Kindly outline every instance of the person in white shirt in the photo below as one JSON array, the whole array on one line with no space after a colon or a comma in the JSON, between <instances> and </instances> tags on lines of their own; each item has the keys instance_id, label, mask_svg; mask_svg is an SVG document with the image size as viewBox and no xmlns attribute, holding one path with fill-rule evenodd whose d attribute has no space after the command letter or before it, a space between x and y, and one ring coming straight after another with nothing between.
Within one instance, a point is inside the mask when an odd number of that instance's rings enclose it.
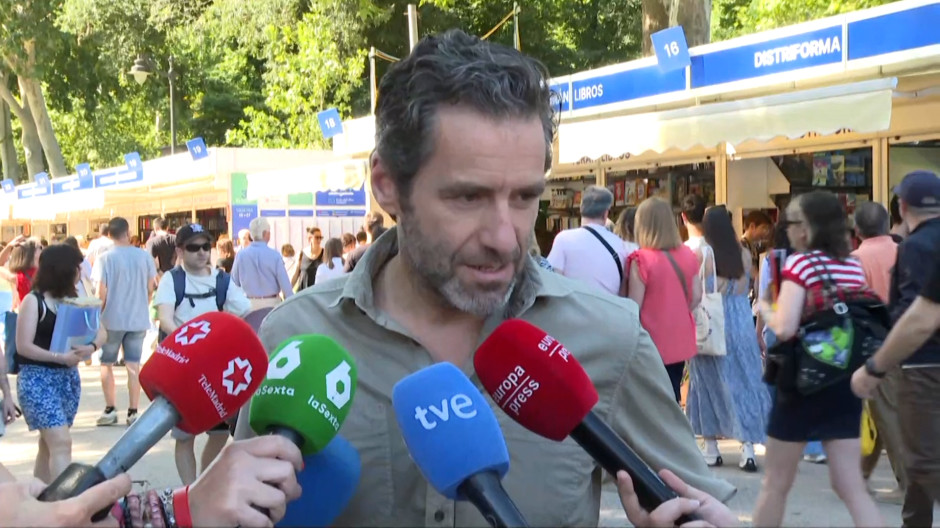
<instances>
[{"instance_id":1,"label":"person in white shirt","mask_svg":"<svg viewBox=\"0 0 940 528\"><path fill-rule=\"evenodd\" d=\"M581 213L581 227L564 231L557 234L547 260L555 271L567 277L579 280L615 295L620 294L623 281L625 260L628 253L623 240L606 228L610 208L613 203L613 194L606 188L595 186L589 186L582 192Z\"/></svg>"},{"instance_id":2,"label":"person in white shirt","mask_svg":"<svg viewBox=\"0 0 940 528\"><path fill-rule=\"evenodd\" d=\"M222 302L221 310L240 317L246 315L252 306L244 291L227 277L224 271L210 266L209 259L213 242L209 233L199 224L190 224L179 229L176 234L177 260L185 275L183 298L179 299L176 292L178 272L172 270L164 274L160 280L154 299L158 312L161 331L168 335L197 316L220 309L218 302ZM176 440L175 459L179 475L184 485L192 484L197 478L195 454L195 437L174 427L172 437ZM207 432L209 436L201 458L203 472L218 455L226 443L229 433L228 426L223 422ZM223 285L224 301L217 288L227 282L227 289Z\"/></svg>"},{"instance_id":3,"label":"person in white shirt","mask_svg":"<svg viewBox=\"0 0 940 528\"><path fill-rule=\"evenodd\" d=\"M340 277L346 274L344 270L343 249L343 244L341 239L333 237L329 239L324 246L323 263L317 267L315 278L315 283L319 284L324 281Z\"/></svg>"},{"instance_id":4,"label":"person in white shirt","mask_svg":"<svg viewBox=\"0 0 940 528\"><path fill-rule=\"evenodd\" d=\"M95 262L100 255L108 251L114 247L114 241L110 238L109 225L106 223L99 226L99 236L90 242L86 254L86 259L91 266L94 267Z\"/></svg>"}]
</instances>

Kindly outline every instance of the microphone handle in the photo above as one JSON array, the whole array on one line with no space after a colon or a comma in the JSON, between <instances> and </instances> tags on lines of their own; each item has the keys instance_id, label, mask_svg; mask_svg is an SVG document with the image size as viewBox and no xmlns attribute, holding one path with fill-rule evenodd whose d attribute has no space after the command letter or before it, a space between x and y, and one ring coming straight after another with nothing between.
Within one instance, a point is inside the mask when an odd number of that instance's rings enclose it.
<instances>
[{"instance_id":1,"label":"microphone handle","mask_svg":"<svg viewBox=\"0 0 940 528\"><path fill-rule=\"evenodd\" d=\"M631 477L640 505L648 511L652 511L664 502L678 497L677 493L666 485L652 469L604 422L592 410L569 435L609 473L615 476L618 471L625 470ZM691 514L679 518L675 524L680 525L698 519L697 515Z\"/></svg>"},{"instance_id":2,"label":"microphone handle","mask_svg":"<svg viewBox=\"0 0 940 528\"><path fill-rule=\"evenodd\" d=\"M526 520L502 486L500 479L497 473L493 471L486 471L473 475L460 484L457 491L465 497L478 509L489 524L494 528L524 528L529 526Z\"/></svg>"},{"instance_id":3,"label":"microphone handle","mask_svg":"<svg viewBox=\"0 0 940 528\"><path fill-rule=\"evenodd\" d=\"M305 443L304 438L295 430L291 428L283 426L272 426L267 429L264 435L275 435L284 437L293 443L299 448L302 448ZM268 508L255 505L251 506L271 520L271 515Z\"/></svg>"}]
</instances>

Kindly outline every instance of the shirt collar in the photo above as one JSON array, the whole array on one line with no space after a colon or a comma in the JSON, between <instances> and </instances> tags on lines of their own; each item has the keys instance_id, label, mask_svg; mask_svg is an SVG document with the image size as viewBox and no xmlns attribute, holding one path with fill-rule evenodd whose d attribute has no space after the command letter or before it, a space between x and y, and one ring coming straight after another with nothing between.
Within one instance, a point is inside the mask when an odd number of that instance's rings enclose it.
<instances>
[{"instance_id":1,"label":"shirt collar","mask_svg":"<svg viewBox=\"0 0 940 528\"><path fill-rule=\"evenodd\" d=\"M387 262L398 253L397 227L392 227L372 243L348 277L340 296L332 305L336 306L345 301L352 301L363 311L375 318L374 294L373 285L375 278ZM559 275L540 268L532 258L526 258L522 275L517 281L504 313L499 315L499 319L519 317L541 297L564 297L572 291L566 280Z\"/></svg>"}]
</instances>

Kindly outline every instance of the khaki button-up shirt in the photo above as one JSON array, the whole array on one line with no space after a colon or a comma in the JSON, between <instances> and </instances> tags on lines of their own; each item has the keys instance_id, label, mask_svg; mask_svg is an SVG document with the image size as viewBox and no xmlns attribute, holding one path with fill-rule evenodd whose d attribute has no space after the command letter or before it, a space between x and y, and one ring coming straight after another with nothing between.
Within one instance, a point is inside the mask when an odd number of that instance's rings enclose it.
<instances>
[{"instance_id":1,"label":"khaki button-up shirt","mask_svg":"<svg viewBox=\"0 0 940 528\"><path fill-rule=\"evenodd\" d=\"M374 243L350 275L309 288L278 306L266 319L259 333L268 351L295 334L320 333L334 338L357 360L358 390L347 418L339 433L357 448L362 462L361 481L348 509L332 524L336 526L424 526L428 527L489 526L470 503L449 501L430 487L410 457L397 425L391 400L393 384L406 376L433 363L429 354L398 323L375 306L372 285L380 267L397 253L397 232L393 228ZM495 315L486 320L480 343L507 317L522 318L543 329L564 344L581 363L593 381L601 399L594 409L653 469L669 468L685 481L725 502L736 490L730 483L714 477L705 465L688 422L676 402L660 356L646 331L640 326L637 306L632 301L593 291L559 275L543 270L527 259L523 277L517 283L504 314ZM597 526L599 516L603 470L574 441L554 442L528 431L509 418L488 399L506 439L512 465L502 484L532 526ZM462 368L480 390L484 391L470 364Z\"/></svg>"}]
</instances>

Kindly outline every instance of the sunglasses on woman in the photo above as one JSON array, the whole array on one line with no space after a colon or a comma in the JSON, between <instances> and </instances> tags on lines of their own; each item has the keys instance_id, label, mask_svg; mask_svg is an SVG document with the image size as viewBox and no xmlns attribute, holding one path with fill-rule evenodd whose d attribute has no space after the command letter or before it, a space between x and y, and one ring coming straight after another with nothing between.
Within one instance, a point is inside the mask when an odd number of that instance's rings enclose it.
<instances>
[{"instance_id":1,"label":"sunglasses on woman","mask_svg":"<svg viewBox=\"0 0 940 528\"><path fill-rule=\"evenodd\" d=\"M211 244L208 242L201 244L188 244L184 246L186 251L191 253L195 253L201 250L207 252L211 251Z\"/></svg>"}]
</instances>

